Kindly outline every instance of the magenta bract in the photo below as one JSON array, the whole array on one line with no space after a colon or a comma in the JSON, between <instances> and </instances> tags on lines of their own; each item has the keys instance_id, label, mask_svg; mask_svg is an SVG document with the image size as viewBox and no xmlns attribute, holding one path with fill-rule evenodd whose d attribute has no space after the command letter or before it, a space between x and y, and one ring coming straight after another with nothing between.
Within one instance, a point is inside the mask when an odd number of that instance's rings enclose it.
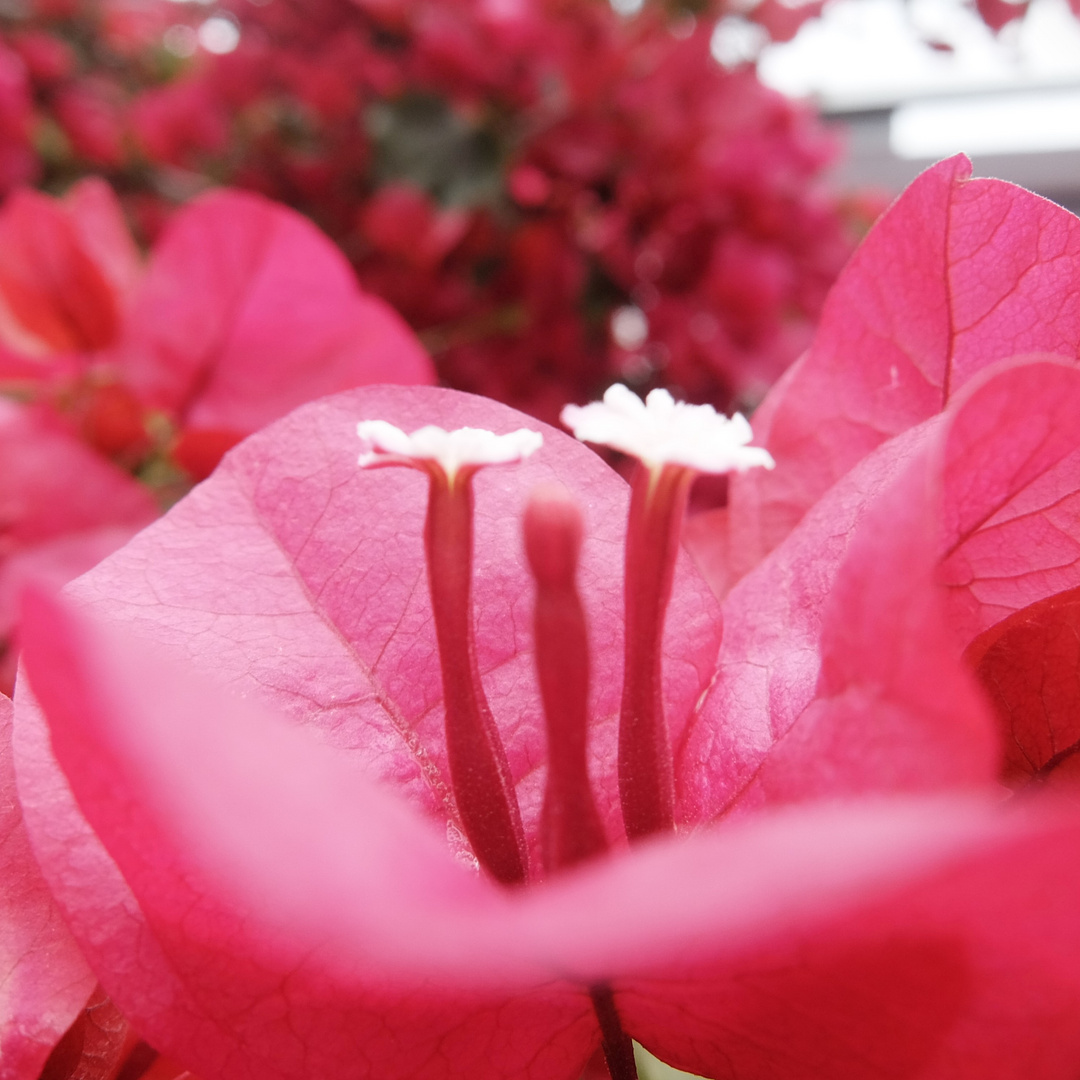
<instances>
[{"instance_id":1,"label":"magenta bract","mask_svg":"<svg viewBox=\"0 0 1080 1080\"><path fill-rule=\"evenodd\" d=\"M252 194L220 190L202 197L179 213L156 246L119 350L119 369L124 380L143 401L177 418L181 427L250 433L307 401L357 385L385 382L405 384L430 383L434 377L431 362L410 330L386 303L361 291L344 256L311 223L293 211Z\"/></svg>"},{"instance_id":2,"label":"magenta bract","mask_svg":"<svg viewBox=\"0 0 1080 1080\"><path fill-rule=\"evenodd\" d=\"M627 487L589 451L549 428L542 449L518 466L476 474L473 594L477 663L520 805L534 882L542 876L540 820L547 753L531 637L533 590L522 545L521 514L536 483L559 481L583 507L586 528L578 579L592 660L588 770L611 853L528 886L503 889L477 870L457 822L447 770L439 658L423 560L426 479L412 470L358 470L357 420L512 431L529 421L493 402L429 388L362 389L306 406L242 444L186 501L73 586L65 602L35 596L25 626L28 681L18 687L15 744L20 800L42 872L90 965L110 995L155 1046L207 1080L391 1077L574 1080L601 1036L589 992L609 990L625 1031L672 1064L708 1076L1071 1080L1080 1062L1080 815L1068 805L1027 798L1002 806L999 724L961 655L1000 624L1080 586L1075 503L1080 485L1080 373L1071 357L1011 356L1023 335L990 337L935 407L908 408L883 435L837 452L834 477L804 477L806 513L720 606L684 557L676 572L664 638L663 695L675 762L676 832L627 847L619 807L615 744L623 652L622 553ZM892 212L900 244L932 246L943 225L926 209L956 164L933 169ZM847 272L855 339L877 265L866 255ZM919 295L926 259L898 257L891 296ZM988 183L987 215L1015 189ZM826 334L840 334L844 300L833 300ZM777 395L791 401L816 352ZM844 426L824 409L822 445ZM895 314L901 339L925 333ZM1057 318L1067 301L1029 308ZM1019 289L1045 270L1037 254Z\"/></svg>"},{"instance_id":3,"label":"magenta bract","mask_svg":"<svg viewBox=\"0 0 1080 1080\"><path fill-rule=\"evenodd\" d=\"M15 780L11 749L12 707L8 698L0 696L0 849L0 997L0 1076L5 1080L35 1080L50 1051L84 1005L95 982L67 928L38 867L23 824L21 809L15 795Z\"/></svg>"},{"instance_id":4,"label":"magenta bract","mask_svg":"<svg viewBox=\"0 0 1080 1080\"><path fill-rule=\"evenodd\" d=\"M731 525L735 572L744 572L784 537L828 487L879 444L940 411L967 382L988 365L1008 357L1045 352L1074 359L1080 347L1080 220L1060 207L1009 183L970 178L971 164L960 154L924 172L877 223L831 290L813 346L770 395L753 420L758 441L767 446L781 467L768 474L751 473L732 482Z\"/></svg>"}]
</instances>

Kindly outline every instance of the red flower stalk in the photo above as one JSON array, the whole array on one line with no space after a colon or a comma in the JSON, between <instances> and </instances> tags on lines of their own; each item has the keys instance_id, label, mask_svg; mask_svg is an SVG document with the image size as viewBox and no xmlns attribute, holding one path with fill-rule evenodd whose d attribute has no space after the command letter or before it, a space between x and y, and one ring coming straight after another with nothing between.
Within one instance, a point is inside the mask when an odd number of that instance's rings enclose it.
<instances>
[{"instance_id":1,"label":"red flower stalk","mask_svg":"<svg viewBox=\"0 0 1080 1080\"><path fill-rule=\"evenodd\" d=\"M641 459L633 479L626 543L625 600L625 678L620 717L619 770L622 807L628 838L637 839L674 828L674 778L669 735L663 709L661 646L665 615L670 598L685 511L692 482L700 472L720 474L757 465L773 467L769 453L747 446L751 428L740 414L730 421L707 406L677 405L666 391L652 391L646 404L618 383L606 393L603 404L564 409L564 420L582 440L600 443Z\"/></svg>"}]
</instances>

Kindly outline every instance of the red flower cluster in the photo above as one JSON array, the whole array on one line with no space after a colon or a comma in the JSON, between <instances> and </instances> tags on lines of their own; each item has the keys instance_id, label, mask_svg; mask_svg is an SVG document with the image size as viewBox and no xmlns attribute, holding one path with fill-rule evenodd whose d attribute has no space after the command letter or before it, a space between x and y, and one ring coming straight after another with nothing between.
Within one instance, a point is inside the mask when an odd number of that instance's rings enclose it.
<instances>
[{"instance_id":1,"label":"red flower cluster","mask_svg":"<svg viewBox=\"0 0 1080 1080\"><path fill-rule=\"evenodd\" d=\"M850 251L854 231L842 204L819 189L819 177L838 147L809 111L762 87L750 66L727 71L709 53L713 19L650 8L626 18L599 0L368 2L345 0L238 2L230 10L163 3L37 2L35 17L11 25L12 62L26 73L13 115L22 134L9 143L24 180L34 164L24 137L31 128L42 155L37 174L48 183L64 182L80 169L104 170L151 234L169 197L186 196L207 176L258 191L306 212L348 253L365 287L390 301L422 335L446 384L486 394L552 420L566 400L588 400L615 379L672 387L691 400L754 401L807 343L825 292ZM197 20L240 33L236 51L215 57L197 47ZM197 49L189 62L167 52Z\"/></svg>"},{"instance_id":2,"label":"red flower cluster","mask_svg":"<svg viewBox=\"0 0 1080 1080\"><path fill-rule=\"evenodd\" d=\"M5 157L22 150L23 167L0 172L0 192L29 181L63 182L87 171L123 172L151 155L155 137L154 116L147 116L142 98L174 79L181 64L162 44L169 27L192 22L193 16L179 5L130 0L33 0L0 15L3 40L2 62L9 86L0 113L11 118L0 126ZM222 149L227 131L220 121L203 144L209 149Z\"/></svg>"},{"instance_id":3,"label":"red flower cluster","mask_svg":"<svg viewBox=\"0 0 1080 1080\"><path fill-rule=\"evenodd\" d=\"M213 81L228 84L252 138L239 178L308 211L352 254L364 285L390 300L429 342L444 380L552 419L565 400L585 400L619 377L643 388L660 382L693 399L729 403L737 396L756 398L805 345L824 294L850 249L850 234L835 202L815 188L837 146L810 114L761 86L751 68L727 72L710 54L711 21L673 21L651 8L628 20L596 0L387 4L332 1L315 4L234 5L244 31L239 50L214 66Z\"/></svg>"},{"instance_id":4,"label":"red flower cluster","mask_svg":"<svg viewBox=\"0 0 1080 1080\"><path fill-rule=\"evenodd\" d=\"M15 624L15 594L28 575L68 579L87 569L155 517L162 507L212 470L224 452L242 438L313 397L369 382L430 383L434 372L420 345L386 304L362 293L342 255L302 216L251 194L224 190L199 198L177 214L144 265L111 189L99 179L85 179L61 201L21 188L0 209L0 384L8 396L0 405L0 639L7 650ZM7 654L2 683L11 686L13 654Z\"/></svg>"}]
</instances>

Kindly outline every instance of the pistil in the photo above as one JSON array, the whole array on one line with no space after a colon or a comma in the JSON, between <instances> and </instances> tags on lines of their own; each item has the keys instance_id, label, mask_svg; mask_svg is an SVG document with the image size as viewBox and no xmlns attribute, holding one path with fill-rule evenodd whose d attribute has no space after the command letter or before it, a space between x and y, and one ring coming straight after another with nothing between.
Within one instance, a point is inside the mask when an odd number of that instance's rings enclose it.
<instances>
[{"instance_id":1,"label":"pistil","mask_svg":"<svg viewBox=\"0 0 1080 1080\"><path fill-rule=\"evenodd\" d=\"M429 495L424 537L427 571L442 673L447 751L451 783L461 824L478 861L496 880L508 885L524 883L528 877L528 854L520 812L505 751L482 687L477 663L471 601L473 532L472 476L484 465L516 462L534 451L542 443L539 434L522 430L503 437L471 428L448 432L429 426L410 435L382 421L370 421L357 425L364 448L359 460L361 467L400 465L421 469L429 477Z\"/></svg>"},{"instance_id":2,"label":"pistil","mask_svg":"<svg viewBox=\"0 0 1080 1080\"><path fill-rule=\"evenodd\" d=\"M524 518L525 548L536 584L534 615L534 644L539 683L546 719L548 755L548 770L541 820L541 843L545 869L549 874L601 854L609 847L590 785L587 766L589 664L586 620L576 585L576 573L583 532L582 512L564 488L554 485L538 488L531 496Z\"/></svg>"}]
</instances>

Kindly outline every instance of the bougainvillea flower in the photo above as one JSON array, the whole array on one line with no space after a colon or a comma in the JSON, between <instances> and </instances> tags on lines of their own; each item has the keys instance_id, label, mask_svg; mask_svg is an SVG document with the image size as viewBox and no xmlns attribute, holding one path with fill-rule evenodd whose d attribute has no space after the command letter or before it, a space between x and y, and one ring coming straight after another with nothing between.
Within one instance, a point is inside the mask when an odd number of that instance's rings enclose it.
<instances>
[{"instance_id":1,"label":"bougainvillea flower","mask_svg":"<svg viewBox=\"0 0 1080 1080\"><path fill-rule=\"evenodd\" d=\"M313 225L295 212L257 196L228 190L211 193L181 209L151 253L145 272L115 195L101 180L85 180L59 201L29 190L15 193L0 212L0 344L4 349L0 374L68 416L87 442L129 468L160 452L198 479L210 472L229 445L307 400L351 387L377 382L430 383L435 379L431 363L413 334L385 303L361 292L344 257Z\"/></svg>"},{"instance_id":2,"label":"bougainvillea flower","mask_svg":"<svg viewBox=\"0 0 1080 1080\"><path fill-rule=\"evenodd\" d=\"M575 1076L594 1045L631 1034L669 1061L707 1075L1071 1078L1080 1055L1075 811L1022 802L1009 810L937 791L991 785L999 775L995 719L1024 752L1009 756L1008 781L1067 779L1071 757L1068 636L1080 564L1074 522L1080 478L1080 375L1071 356L1009 359L1016 339L988 338L966 384L849 463L786 538L727 598L719 659L720 610L684 562L672 578L661 690L671 749L677 833L625 848L615 731L626 622L619 559L628 492L604 466L554 431L528 462L476 475L475 658L520 810L530 885L506 891L475 870L476 852L459 818L442 721L445 675L424 576L423 478L413 470L356 470L356 422L514 431L524 419L490 403L430 391L370 390L310 406L245 444L209 483L75 587L81 614L39 602L30 623L29 671L49 715L52 752L31 699L20 699L16 748L21 800L42 871L97 976L150 1041L205 1076ZM577 591L589 621L588 770L602 832L591 861L553 874L544 841L544 776L561 752L548 746L529 620L530 583L518 528L531 486L558 479L585 510ZM806 804L817 795L892 794L844 808ZM1032 686L1022 662L1042 641L1045 679ZM959 653L996 692L990 713ZM1056 319L1064 305L1044 300L1030 317ZM559 576L537 569L540 594ZM1039 277L1037 256L1019 282ZM921 243L917 214L906 239Z\"/></svg>"},{"instance_id":3,"label":"bougainvillea flower","mask_svg":"<svg viewBox=\"0 0 1080 1080\"><path fill-rule=\"evenodd\" d=\"M60 201L30 190L15 193L0 211L0 383L32 403L28 409L6 404L0 411L0 444L4 465L0 488L0 642L8 660L0 660L0 688L11 689L17 585L29 576L44 576L59 583L83 572L157 515L158 499L174 500L189 480L208 475L231 444L306 400L369 382L427 383L434 379L432 366L415 337L382 301L362 294L344 257L313 225L291 210L246 193L216 191L182 209L150 256L145 272L113 191L100 180L84 180Z\"/></svg>"},{"instance_id":4,"label":"bougainvillea flower","mask_svg":"<svg viewBox=\"0 0 1080 1080\"><path fill-rule=\"evenodd\" d=\"M434 381L432 364L414 335L384 302L361 292L345 258L311 223L291 210L249 193L224 191L208 194L180 212L156 246L115 358L121 380L145 406L162 411L185 434L180 456L194 460L202 444L234 442L308 400L351 387L380 382L422 384Z\"/></svg>"},{"instance_id":5,"label":"bougainvillea flower","mask_svg":"<svg viewBox=\"0 0 1080 1080\"><path fill-rule=\"evenodd\" d=\"M575 1077L599 1041L631 1034L666 1061L708 1076L1071 1078L1080 1059L1080 870L1069 855L1080 836L1075 811L956 793L995 782L998 756L991 718L959 658L959 617L974 632L1012 603L1075 584L1036 537L1056 520L1080 445L1080 373L1057 361L1014 362L989 370L926 426L884 446L822 501L730 600L719 671L720 608L683 557L674 574L663 642L662 696L673 748L677 832L625 847L615 749L623 659L623 537L628 488L585 448L550 428L528 460L475 474L474 638L476 667L504 749L525 836L530 884L504 888L478 869L455 806L443 723L444 677L424 562L426 477L417 469L357 469L357 421L513 432L528 421L493 402L427 389L363 389L305 407L235 449L212 479L71 588L78 610L38 599L26 624L28 673L52 733L20 683L15 756L25 821L46 879L101 985L150 1042L203 1077ZM519 529L532 488L555 479L573 495L586 519L576 586L587 616L590 663L588 772L609 853L540 880L546 739L530 626L532 587ZM766 810L760 804L871 789L893 796ZM973 571L948 599L934 580L943 558ZM1019 551L1010 577L992 559Z\"/></svg>"},{"instance_id":6,"label":"bougainvillea flower","mask_svg":"<svg viewBox=\"0 0 1080 1080\"><path fill-rule=\"evenodd\" d=\"M0 210L0 343L4 348L5 376L18 375L29 357L40 362L51 357L93 352L113 344L119 335L124 311L140 272L140 257L126 226L118 200L105 182L91 177L76 184L61 201L25 188L12 194Z\"/></svg>"}]
</instances>

